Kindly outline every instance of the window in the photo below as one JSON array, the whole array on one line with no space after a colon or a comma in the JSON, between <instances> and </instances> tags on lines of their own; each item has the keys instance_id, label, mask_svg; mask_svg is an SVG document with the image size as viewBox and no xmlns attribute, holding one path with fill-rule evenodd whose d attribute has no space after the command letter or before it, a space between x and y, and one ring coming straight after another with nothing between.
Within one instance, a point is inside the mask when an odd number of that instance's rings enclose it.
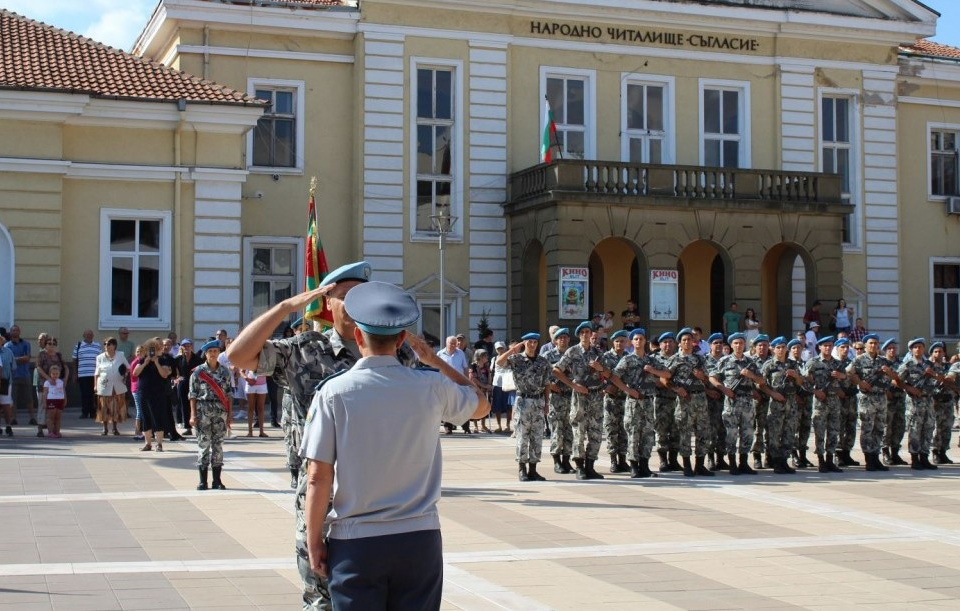
<instances>
[{"instance_id":1,"label":"window","mask_svg":"<svg viewBox=\"0 0 960 611\"><path fill-rule=\"evenodd\" d=\"M673 149L673 116L672 79L665 78L661 81L637 80L623 79L624 86L621 94L624 105L622 130L623 144L622 158L630 163L674 164Z\"/></svg>"},{"instance_id":2,"label":"window","mask_svg":"<svg viewBox=\"0 0 960 611\"><path fill-rule=\"evenodd\" d=\"M958 130L931 128L930 133L930 196L945 196L960 195L960 189L958 189Z\"/></svg>"},{"instance_id":3,"label":"window","mask_svg":"<svg viewBox=\"0 0 960 611\"><path fill-rule=\"evenodd\" d=\"M700 124L701 146L701 165L709 167L740 168L750 167L750 140L749 83L744 83L729 81L713 81L702 79L700 83L701 94L700 99L701 109Z\"/></svg>"},{"instance_id":4,"label":"window","mask_svg":"<svg viewBox=\"0 0 960 611\"><path fill-rule=\"evenodd\" d=\"M443 347L446 339L441 337L440 322L440 308L438 300L426 301L417 300L421 311L421 318L418 322L418 332L429 342L436 346ZM456 334L456 327L455 310L453 304L448 303L445 308L444 334L448 336Z\"/></svg>"},{"instance_id":5,"label":"window","mask_svg":"<svg viewBox=\"0 0 960 611\"><path fill-rule=\"evenodd\" d=\"M851 203L851 160L850 99L843 97L822 96L821 101L821 172L840 175L841 180L841 197L844 203ZM851 244L851 215L847 214L843 219L842 242Z\"/></svg>"},{"instance_id":6,"label":"window","mask_svg":"<svg viewBox=\"0 0 960 611\"><path fill-rule=\"evenodd\" d=\"M170 213L161 211L115 210L103 209L101 213L100 256L100 299L99 316L101 329L125 325L137 328L160 328L169 326L170 294Z\"/></svg>"},{"instance_id":7,"label":"window","mask_svg":"<svg viewBox=\"0 0 960 611\"><path fill-rule=\"evenodd\" d=\"M955 338L960 337L960 262L952 260L933 260L932 265L932 333L935 338Z\"/></svg>"},{"instance_id":8,"label":"window","mask_svg":"<svg viewBox=\"0 0 960 611\"><path fill-rule=\"evenodd\" d=\"M262 314L281 301L298 293L303 283L301 260L304 252L302 239L281 237L253 237L244 239L244 311L245 321L249 322ZM290 323L300 315L291 313L286 323Z\"/></svg>"},{"instance_id":9,"label":"window","mask_svg":"<svg viewBox=\"0 0 960 611\"><path fill-rule=\"evenodd\" d=\"M541 94L546 97L553 114L557 132L558 157L568 159L591 159L595 157L595 132L594 128L595 104L594 76L592 71L583 71L541 67ZM541 116L540 127L546 118Z\"/></svg>"},{"instance_id":10,"label":"window","mask_svg":"<svg viewBox=\"0 0 960 611\"><path fill-rule=\"evenodd\" d=\"M437 214L440 208L445 208L445 214L452 215L451 209L454 181L454 143L457 138L454 89L455 83L453 67L418 67L416 71L416 193L415 232L428 233L433 231L431 216Z\"/></svg>"},{"instance_id":11,"label":"window","mask_svg":"<svg viewBox=\"0 0 960 611\"><path fill-rule=\"evenodd\" d=\"M302 171L304 149L303 145L304 131L302 116L304 102L303 95L303 81L263 81L251 79L248 83L248 93L252 96L271 103L250 133L248 144L248 166L252 171L267 170L273 173L298 173Z\"/></svg>"}]
</instances>

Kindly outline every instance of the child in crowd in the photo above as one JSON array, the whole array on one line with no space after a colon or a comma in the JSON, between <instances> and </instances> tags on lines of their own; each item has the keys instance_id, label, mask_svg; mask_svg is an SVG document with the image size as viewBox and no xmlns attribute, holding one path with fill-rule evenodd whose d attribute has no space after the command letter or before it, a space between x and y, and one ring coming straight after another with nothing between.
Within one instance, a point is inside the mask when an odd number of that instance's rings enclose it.
<instances>
[{"instance_id":1,"label":"child in crowd","mask_svg":"<svg viewBox=\"0 0 960 611\"><path fill-rule=\"evenodd\" d=\"M61 370L58 365L52 365L49 370L49 379L45 380L43 384L43 403L46 407L46 421L50 438L62 438L60 431L62 413L65 406L65 388L63 380L60 378Z\"/></svg>"}]
</instances>

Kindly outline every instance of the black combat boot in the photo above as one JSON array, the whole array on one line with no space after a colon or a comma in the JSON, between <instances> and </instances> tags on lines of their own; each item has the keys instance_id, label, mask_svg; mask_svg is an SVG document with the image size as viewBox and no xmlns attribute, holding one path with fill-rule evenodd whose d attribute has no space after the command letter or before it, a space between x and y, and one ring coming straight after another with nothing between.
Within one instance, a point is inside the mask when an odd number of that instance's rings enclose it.
<instances>
[{"instance_id":1,"label":"black combat boot","mask_svg":"<svg viewBox=\"0 0 960 611\"><path fill-rule=\"evenodd\" d=\"M868 453L864 453L865 462L864 467L865 465L865 471L870 472L879 471L879 470L874 463L873 459L873 455Z\"/></svg>"},{"instance_id":2,"label":"black combat boot","mask_svg":"<svg viewBox=\"0 0 960 611\"><path fill-rule=\"evenodd\" d=\"M563 474L567 474L572 473L576 470L574 468L570 463L570 455L563 454L561 457L561 465L563 469L561 472Z\"/></svg>"},{"instance_id":3,"label":"black combat boot","mask_svg":"<svg viewBox=\"0 0 960 611\"><path fill-rule=\"evenodd\" d=\"M546 478L541 475L537 472L537 463L529 463L528 466L527 474L529 481L546 481Z\"/></svg>"},{"instance_id":4,"label":"black combat boot","mask_svg":"<svg viewBox=\"0 0 960 611\"><path fill-rule=\"evenodd\" d=\"M815 466L808 459L806 455L806 450L798 450L799 462L799 468L807 468Z\"/></svg>"},{"instance_id":5,"label":"black combat boot","mask_svg":"<svg viewBox=\"0 0 960 611\"><path fill-rule=\"evenodd\" d=\"M658 455L660 459L659 472L669 472L670 470L668 455L667 451L663 450L658 450Z\"/></svg>"},{"instance_id":6,"label":"black combat boot","mask_svg":"<svg viewBox=\"0 0 960 611\"><path fill-rule=\"evenodd\" d=\"M785 474L795 474L796 470L790 467L788 460L785 456L780 459L781 465L784 470Z\"/></svg>"},{"instance_id":7,"label":"black combat boot","mask_svg":"<svg viewBox=\"0 0 960 611\"><path fill-rule=\"evenodd\" d=\"M208 468L198 467L199 475L199 483L196 490L208 490Z\"/></svg>"},{"instance_id":8,"label":"black combat boot","mask_svg":"<svg viewBox=\"0 0 960 611\"><path fill-rule=\"evenodd\" d=\"M626 473L630 471L630 469L627 463L626 456L625 454L618 454L618 473Z\"/></svg>"},{"instance_id":9,"label":"black combat boot","mask_svg":"<svg viewBox=\"0 0 960 611\"><path fill-rule=\"evenodd\" d=\"M939 468L935 465L933 465L929 460L929 456L925 453L921 453L919 456L920 463L922 468L928 470L936 470Z\"/></svg>"},{"instance_id":10,"label":"black combat boot","mask_svg":"<svg viewBox=\"0 0 960 611\"><path fill-rule=\"evenodd\" d=\"M875 452L873 455L873 461L875 469L882 472L889 471L889 467L885 466L881 461L880 454Z\"/></svg>"},{"instance_id":11,"label":"black combat boot","mask_svg":"<svg viewBox=\"0 0 960 611\"><path fill-rule=\"evenodd\" d=\"M653 476L653 474L649 467L649 458L641 458L638 462L639 471L640 473L639 478L648 478Z\"/></svg>"},{"instance_id":12,"label":"black combat boot","mask_svg":"<svg viewBox=\"0 0 960 611\"><path fill-rule=\"evenodd\" d=\"M713 452L706 454L706 466L707 470L711 471L715 471L717 469L715 460Z\"/></svg>"},{"instance_id":13,"label":"black combat boot","mask_svg":"<svg viewBox=\"0 0 960 611\"><path fill-rule=\"evenodd\" d=\"M945 450L940 450L939 455L938 464L955 464L947 455Z\"/></svg>"},{"instance_id":14,"label":"black combat boot","mask_svg":"<svg viewBox=\"0 0 960 611\"><path fill-rule=\"evenodd\" d=\"M741 453L739 457L740 459L740 464L739 468L740 474L749 475L756 475L757 471L749 467L749 453Z\"/></svg>"},{"instance_id":15,"label":"black combat boot","mask_svg":"<svg viewBox=\"0 0 960 611\"><path fill-rule=\"evenodd\" d=\"M298 486L299 470L298 468L291 468L290 471L291 478L290 481L290 485L291 489L297 489Z\"/></svg>"},{"instance_id":16,"label":"black combat boot","mask_svg":"<svg viewBox=\"0 0 960 611\"><path fill-rule=\"evenodd\" d=\"M827 452L825 456L827 471L837 473L842 472L842 469L838 465L834 463L833 455Z\"/></svg>"},{"instance_id":17,"label":"black combat boot","mask_svg":"<svg viewBox=\"0 0 960 611\"><path fill-rule=\"evenodd\" d=\"M732 453L728 454L729 471L730 475L736 476L740 475L740 471L737 464L736 455Z\"/></svg>"},{"instance_id":18,"label":"black combat boot","mask_svg":"<svg viewBox=\"0 0 960 611\"><path fill-rule=\"evenodd\" d=\"M222 466L216 466L212 468L213 474L212 485L212 489L222 490L226 490L226 488L221 481Z\"/></svg>"},{"instance_id":19,"label":"black combat boot","mask_svg":"<svg viewBox=\"0 0 960 611\"><path fill-rule=\"evenodd\" d=\"M731 467L724 461L724 455L720 452L716 452L716 464L714 470L718 471L723 470L727 470Z\"/></svg>"},{"instance_id":20,"label":"black combat boot","mask_svg":"<svg viewBox=\"0 0 960 611\"><path fill-rule=\"evenodd\" d=\"M771 457L771 456L768 451L765 455L765 463L767 467L768 468L772 468L774 461Z\"/></svg>"},{"instance_id":21,"label":"black combat boot","mask_svg":"<svg viewBox=\"0 0 960 611\"><path fill-rule=\"evenodd\" d=\"M844 456L847 464L843 466L861 466L860 462L852 458L849 449L844 451Z\"/></svg>"},{"instance_id":22,"label":"black combat boot","mask_svg":"<svg viewBox=\"0 0 960 611\"><path fill-rule=\"evenodd\" d=\"M785 459L774 459L773 461L769 461L768 464L771 465L775 474L787 474L788 466Z\"/></svg>"},{"instance_id":23,"label":"black combat boot","mask_svg":"<svg viewBox=\"0 0 960 611\"><path fill-rule=\"evenodd\" d=\"M697 456L695 462L694 474L700 476L715 476L715 473L706 467L704 463L706 458L703 456Z\"/></svg>"},{"instance_id":24,"label":"black combat boot","mask_svg":"<svg viewBox=\"0 0 960 611\"><path fill-rule=\"evenodd\" d=\"M678 461L678 451L672 451L668 452L669 466L669 471L681 471L682 468Z\"/></svg>"},{"instance_id":25,"label":"black combat boot","mask_svg":"<svg viewBox=\"0 0 960 611\"><path fill-rule=\"evenodd\" d=\"M640 472L639 465L638 461L631 460L629 461L630 471L630 478L640 478Z\"/></svg>"},{"instance_id":26,"label":"black combat boot","mask_svg":"<svg viewBox=\"0 0 960 611\"><path fill-rule=\"evenodd\" d=\"M683 475L686 477L694 477L694 471L692 467L691 460L690 456L682 456L683 468Z\"/></svg>"},{"instance_id":27,"label":"black combat boot","mask_svg":"<svg viewBox=\"0 0 960 611\"><path fill-rule=\"evenodd\" d=\"M564 473L564 468L563 470L561 455L559 454L552 454L554 465L553 469L555 473Z\"/></svg>"},{"instance_id":28,"label":"black combat boot","mask_svg":"<svg viewBox=\"0 0 960 611\"><path fill-rule=\"evenodd\" d=\"M818 463L818 471L821 473L825 473L829 472L823 453L817 453Z\"/></svg>"},{"instance_id":29,"label":"black combat boot","mask_svg":"<svg viewBox=\"0 0 960 611\"><path fill-rule=\"evenodd\" d=\"M835 452L835 464L842 466L858 466L861 464L859 462L852 459L849 454L849 451L845 450L839 450Z\"/></svg>"},{"instance_id":30,"label":"black combat boot","mask_svg":"<svg viewBox=\"0 0 960 611\"><path fill-rule=\"evenodd\" d=\"M527 470L527 463L518 463L519 481L523 482L530 481L530 479Z\"/></svg>"},{"instance_id":31,"label":"black combat boot","mask_svg":"<svg viewBox=\"0 0 960 611\"><path fill-rule=\"evenodd\" d=\"M886 447L882 447L882 454L883 458L882 460L883 464L888 465L892 464L890 456L890 450Z\"/></svg>"},{"instance_id":32,"label":"black combat boot","mask_svg":"<svg viewBox=\"0 0 960 611\"><path fill-rule=\"evenodd\" d=\"M890 451L891 465L904 466L909 465L906 461L899 456L899 447L891 447Z\"/></svg>"},{"instance_id":33,"label":"black combat boot","mask_svg":"<svg viewBox=\"0 0 960 611\"><path fill-rule=\"evenodd\" d=\"M604 476L596 472L594 467L595 461L589 459L585 461L585 467L586 479L604 479Z\"/></svg>"},{"instance_id":34,"label":"black combat boot","mask_svg":"<svg viewBox=\"0 0 960 611\"><path fill-rule=\"evenodd\" d=\"M910 453L911 461L910 466L912 470L922 470L925 468L921 465L918 453Z\"/></svg>"},{"instance_id":35,"label":"black combat boot","mask_svg":"<svg viewBox=\"0 0 960 611\"><path fill-rule=\"evenodd\" d=\"M617 454L610 454L610 464L609 473L614 474L619 473L619 467Z\"/></svg>"},{"instance_id":36,"label":"black combat boot","mask_svg":"<svg viewBox=\"0 0 960 611\"><path fill-rule=\"evenodd\" d=\"M580 458L575 458L574 462L576 466L576 475L577 479L582 480L588 479L584 466L584 460Z\"/></svg>"},{"instance_id":37,"label":"black combat boot","mask_svg":"<svg viewBox=\"0 0 960 611\"><path fill-rule=\"evenodd\" d=\"M763 468L763 465L760 452L754 452L753 455L754 460L754 464L753 469L759 470ZM769 461L768 464L769 466Z\"/></svg>"}]
</instances>

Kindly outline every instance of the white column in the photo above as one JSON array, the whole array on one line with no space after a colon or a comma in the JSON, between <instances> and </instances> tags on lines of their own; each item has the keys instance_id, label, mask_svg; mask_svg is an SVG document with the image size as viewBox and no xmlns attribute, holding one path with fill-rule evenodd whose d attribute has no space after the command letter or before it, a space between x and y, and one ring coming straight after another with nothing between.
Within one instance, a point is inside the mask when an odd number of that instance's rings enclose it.
<instances>
[{"instance_id":1,"label":"white column","mask_svg":"<svg viewBox=\"0 0 960 611\"><path fill-rule=\"evenodd\" d=\"M482 315L486 312L489 326L498 337L503 337L507 327L507 282L506 225L502 205L506 199L507 93L507 48L505 43L471 41L469 56L469 149L468 153L469 181L468 193L470 277L469 282L470 301L469 312L471 329L476 329Z\"/></svg>"},{"instance_id":2,"label":"white column","mask_svg":"<svg viewBox=\"0 0 960 611\"><path fill-rule=\"evenodd\" d=\"M403 248L404 206L403 202L404 72L404 36L366 32L364 36L363 115L363 258L372 264L374 279L403 285Z\"/></svg>"},{"instance_id":3,"label":"white column","mask_svg":"<svg viewBox=\"0 0 960 611\"><path fill-rule=\"evenodd\" d=\"M900 323L897 170L896 125L896 72L863 70L863 118L864 208L865 232L863 240L866 264L867 313L867 325L870 330L885 335L898 335Z\"/></svg>"}]
</instances>

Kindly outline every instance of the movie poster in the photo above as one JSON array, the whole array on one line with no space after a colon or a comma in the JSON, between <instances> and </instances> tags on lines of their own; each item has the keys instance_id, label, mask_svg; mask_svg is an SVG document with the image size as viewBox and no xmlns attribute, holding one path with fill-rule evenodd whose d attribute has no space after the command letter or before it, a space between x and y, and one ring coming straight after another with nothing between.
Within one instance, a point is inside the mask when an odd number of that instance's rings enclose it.
<instances>
[{"instance_id":1,"label":"movie poster","mask_svg":"<svg viewBox=\"0 0 960 611\"><path fill-rule=\"evenodd\" d=\"M559 319L590 320L588 297L589 283L589 269L585 267L559 267Z\"/></svg>"},{"instance_id":2,"label":"movie poster","mask_svg":"<svg viewBox=\"0 0 960 611\"><path fill-rule=\"evenodd\" d=\"M650 321L673 321L678 319L679 310L678 303L678 290L679 274L677 270L650 270Z\"/></svg>"}]
</instances>

